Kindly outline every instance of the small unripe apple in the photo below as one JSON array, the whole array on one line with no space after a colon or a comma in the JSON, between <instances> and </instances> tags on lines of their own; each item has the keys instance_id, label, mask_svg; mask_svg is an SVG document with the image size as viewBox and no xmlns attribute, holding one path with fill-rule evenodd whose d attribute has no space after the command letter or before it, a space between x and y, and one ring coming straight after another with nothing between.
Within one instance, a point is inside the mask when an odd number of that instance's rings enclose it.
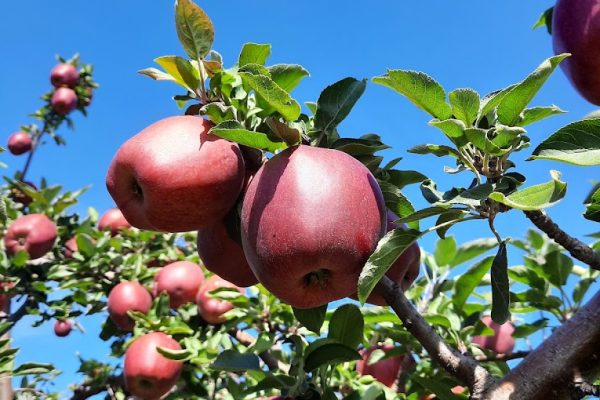
<instances>
[{"instance_id":1,"label":"small unripe apple","mask_svg":"<svg viewBox=\"0 0 600 400\"><path fill-rule=\"evenodd\" d=\"M29 214L17 218L9 227L5 234L4 241L7 253L12 256L22 250L26 251L31 259L36 259L42 257L53 248L57 235L57 228L54 222L46 216L42 214Z\"/></svg>"},{"instance_id":2,"label":"small unripe apple","mask_svg":"<svg viewBox=\"0 0 600 400\"><path fill-rule=\"evenodd\" d=\"M34 200L30 196L26 194L20 189L16 185L11 187L11 191L10 196L14 201L23 205L27 206ZM31 182L22 182L22 184L26 185L33 189L33 190L37 190L36 185Z\"/></svg>"},{"instance_id":3,"label":"small unripe apple","mask_svg":"<svg viewBox=\"0 0 600 400\"><path fill-rule=\"evenodd\" d=\"M144 335L136 339L125 352L124 363L124 373L126 388L133 395L146 400L157 400L170 391L172 387L176 384L182 369L183 364L179 361L167 359L157 351L158 347L174 350L181 350L179 343L162 332L153 332Z\"/></svg>"},{"instance_id":4,"label":"small unripe apple","mask_svg":"<svg viewBox=\"0 0 600 400\"><path fill-rule=\"evenodd\" d=\"M25 132L15 132L9 137L7 146L10 152L14 155L20 155L30 151L32 149L33 143L31 136Z\"/></svg>"},{"instance_id":5,"label":"small unripe apple","mask_svg":"<svg viewBox=\"0 0 600 400\"><path fill-rule=\"evenodd\" d=\"M254 285L258 282L246 259L241 243L231 238L224 221L219 221L210 227L198 229L197 238L197 248L198 254L204 266L210 271L216 274L240 287L246 287Z\"/></svg>"},{"instance_id":6,"label":"small unripe apple","mask_svg":"<svg viewBox=\"0 0 600 400\"><path fill-rule=\"evenodd\" d=\"M385 345L374 346L368 349L361 351L362 359L357 362L356 369L362 375L370 375L377 380L388 387L392 387L396 381L398 376L401 372L403 362L406 355L398 355L382 359L372 364L368 364L369 357L375 350L380 349L387 353L395 348L394 346L387 344ZM414 359L409 354L411 360L407 363L412 367L414 364Z\"/></svg>"},{"instance_id":7,"label":"small unripe apple","mask_svg":"<svg viewBox=\"0 0 600 400\"><path fill-rule=\"evenodd\" d=\"M222 278L217 275L213 275L202 285L197 293L196 300L199 313L205 321L211 324L219 324L225 322L226 320L223 315L234 308L234 305L230 302L214 298L210 294L211 291L221 288L232 288L237 290L241 293L244 293L243 290L232 283Z\"/></svg>"},{"instance_id":8,"label":"small unripe apple","mask_svg":"<svg viewBox=\"0 0 600 400\"><path fill-rule=\"evenodd\" d=\"M72 329L72 322L68 320L57 320L54 325L54 332L56 336L61 337L65 337L69 335Z\"/></svg>"},{"instance_id":9,"label":"small unripe apple","mask_svg":"<svg viewBox=\"0 0 600 400\"><path fill-rule=\"evenodd\" d=\"M359 274L386 230L386 211L383 196L375 178L363 164L349 155L337 150L300 145L286 149L266 162L251 180L243 202L241 217L241 226L243 249L249 264L259 281L272 293L283 301L297 308L314 308L335 300L350 296L356 292Z\"/></svg>"},{"instance_id":10,"label":"small unripe apple","mask_svg":"<svg viewBox=\"0 0 600 400\"><path fill-rule=\"evenodd\" d=\"M149 126L123 144L113 159L106 177L107 189L132 226L142 229L171 232L192 231L213 224L222 219L233 206L241 190L244 178L244 165L241 153L238 145L208 133L213 125L209 120L191 116L180 116L163 119Z\"/></svg>"},{"instance_id":11,"label":"small unripe apple","mask_svg":"<svg viewBox=\"0 0 600 400\"><path fill-rule=\"evenodd\" d=\"M481 320L482 323L494 331L494 335L490 336L477 336L473 337L472 342L482 348L488 349L501 354L510 354L514 348L515 344L515 338L512 336L515 330L514 326L510 321L500 325L494 322L490 316L484 316Z\"/></svg>"},{"instance_id":12,"label":"small unripe apple","mask_svg":"<svg viewBox=\"0 0 600 400\"><path fill-rule=\"evenodd\" d=\"M77 96L74 90L65 87L61 87L56 89L51 99L51 106L53 110L57 113L63 115L67 115L76 108L77 102Z\"/></svg>"},{"instance_id":13,"label":"small unripe apple","mask_svg":"<svg viewBox=\"0 0 600 400\"><path fill-rule=\"evenodd\" d=\"M114 236L119 233L120 230L130 228L131 226L129 222L125 218L122 212L118 208L114 208L105 212L98 222L98 230L104 230L109 229L112 235Z\"/></svg>"},{"instance_id":14,"label":"small unripe apple","mask_svg":"<svg viewBox=\"0 0 600 400\"><path fill-rule=\"evenodd\" d=\"M200 266L194 263L187 261L179 261L167 265L159 270L155 277L153 293L155 297L159 296L162 292L166 292L169 296L170 302L170 307L175 309L187 303L194 302L197 293L204 280L204 275Z\"/></svg>"},{"instance_id":15,"label":"small unripe apple","mask_svg":"<svg viewBox=\"0 0 600 400\"><path fill-rule=\"evenodd\" d=\"M67 63L60 63L54 67L51 71L51 77L50 77L52 85L56 88L64 86L71 88L73 88L77 85L79 78L79 73L74 65Z\"/></svg>"},{"instance_id":16,"label":"small unripe apple","mask_svg":"<svg viewBox=\"0 0 600 400\"><path fill-rule=\"evenodd\" d=\"M132 331L135 325L135 321L128 316L128 311L138 311L145 314L150 310L152 303L152 298L149 292L137 281L123 281L113 287L109 294L107 302L109 316L116 326L125 331Z\"/></svg>"}]
</instances>

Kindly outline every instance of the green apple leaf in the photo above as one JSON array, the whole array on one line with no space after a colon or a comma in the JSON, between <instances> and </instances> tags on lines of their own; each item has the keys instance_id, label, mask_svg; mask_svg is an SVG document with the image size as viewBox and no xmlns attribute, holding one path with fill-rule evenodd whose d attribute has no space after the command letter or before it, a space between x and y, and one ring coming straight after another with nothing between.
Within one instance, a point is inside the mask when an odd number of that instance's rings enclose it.
<instances>
[{"instance_id":1,"label":"green apple leaf","mask_svg":"<svg viewBox=\"0 0 600 400\"><path fill-rule=\"evenodd\" d=\"M480 283L484 277L491 269L494 257L487 257L472 266L457 278L454 284L454 296L452 296L452 300L454 308L457 312L461 312L466 302L469 297Z\"/></svg>"},{"instance_id":2,"label":"green apple leaf","mask_svg":"<svg viewBox=\"0 0 600 400\"><path fill-rule=\"evenodd\" d=\"M516 209L523 210L539 210L550 207L560 201L566 195L567 183L560 181L560 173L557 171L551 171L552 180L546 183L532 186L513 193L507 196L499 192L494 192L489 195L490 199Z\"/></svg>"},{"instance_id":3,"label":"green apple leaf","mask_svg":"<svg viewBox=\"0 0 600 400\"><path fill-rule=\"evenodd\" d=\"M541 27L544 26L546 27L547 31L551 36L552 32L552 21L554 9L554 7L550 7L541 14L540 17L536 23L534 24L533 29L536 29Z\"/></svg>"},{"instance_id":4,"label":"green apple leaf","mask_svg":"<svg viewBox=\"0 0 600 400\"><path fill-rule=\"evenodd\" d=\"M586 219L591 220L596 222L600 222L600 185L597 186L590 196L586 203L587 208L584 216Z\"/></svg>"},{"instance_id":5,"label":"green apple leaf","mask_svg":"<svg viewBox=\"0 0 600 400\"><path fill-rule=\"evenodd\" d=\"M421 144L423 145L418 145L407 150L407 151L411 153L423 155L428 154L432 154L438 157L451 156L457 158L462 158L457 150L451 147L443 145L429 144Z\"/></svg>"},{"instance_id":6,"label":"green apple leaf","mask_svg":"<svg viewBox=\"0 0 600 400\"><path fill-rule=\"evenodd\" d=\"M172 360L183 361L190 359L192 356L192 352L186 349L176 350L168 348L162 347L157 347L156 349L158 353L159 353L165 357Z\"/></svg>"},{"instance_id":7,"label":"green apple leaf","mask_svg":"<svg viewBox=\"0 0 600 400\"><path fill-rule=\"evenodd\" d=\"M205 12L191 0L176 0L175 9L175 18L177 34L181 44L188 55L191 59L196 60L203 58L211 49L214 39L214 28L211 20Z\"/></svg>"},{"instance_id":8,"label":"green apple leaf","mask_svg":"<svg viewBox=\"0 0 600 400\"><path fill-rule=\"evenodd\" d=\"M287 92L290 93L300 82L305 77L310 76L309 72L300 65L292 64L278 64L268 67L271 76L275 83Z\"/></svg>"},{"instance_id":9,"label":"green apple leaf","mask_svg":"<svg viewBox=\"0 0 600 400\"><path fill-rule=\"evenodd\" d=\"M52 372L56 368L51 364L42 363L38 363L28 362L30 363L25 363L14 369L11 375L18 376L31 375L44 374Z\"/></svg>"},{"instance_id":10,"label":"green apple leaf","mask_svg":"<svg viewBox=\"0 0 600 400\"><path fill-rule=\"evenodd\" d=\"M454 117L464 123L468 127L472 125L476 119L480 108L480 97L478 93L471 89L456 89L448 94L448 96Z\"/></svg>"},{"instance_id":11,"label":"green apple leaf","mask_svg":"<svg viewBox=\"0 0 600 400\"><path fill-rule=\"evenodd\" d=\"M366 300L380 280L391 266L409 246L413 244L423 233L410 229L394 229L386 234L379 242L376 249L367 261L359 277L358 288L358 298L360 302L364 304Z\"/></svg>"},{"instance_id":12,"label":"green apple leaf","mask_svg":"<svg viewBox=\"0 0 600 400\"><path fill-rule=\"evenodd\" d=\"M147 76L155 80L176 81L172 76L156 68L148 68L137 71L139 74Z\"/></svg>"},{"instance_id":13,"label":"green apple leaf","mask_svg":"<svg viewBox=\"0 0 600 400\"><path fill-rule=\"evenodd\" d=\"M497 244L497 240L489 238L483 239L477 239L466 243L457 248L457 252L454 258L450 264L452 267L460 265L477 257L496 247L498 243Z\"/></svg>"},{"instance_id":14,"label":"green apple leaf","mask_svg":"<svg viewBox=\"0 0 600 400\"><path fill-rule=\"evenodd\" d=\"M570 124L560 129L545 140L534 150L531 159L543 159L559 161L581 166L589 166L600 165L600 119L585 119Z\"/></svg>"},{"instance_id":15,"label":"green apple leaf","mask_svg":"<svg viewBox=\"0 0 600 400\"><path fill-rule=\"evenodd\" d=\"M269 44L245 43L247 44L244 44L238 59L238 66L242 67L248 64L253 64L264 65L271 53L271 45Z\"/></svg>"},{"instance_id":16,"label":"green apple leaf","mask_svg":"<svg viewBox=\"0 0 600 400\"><path fill-rule=\"evenodd\" d=\"M548 281L553 285L558 288L565 285L569 276L573 270L574 264L572 259L568 256L564 254L559 250L555 250L546 255L545 258L546 263L542 269Z\"/></svg>"},{"instance_id":17,"label":"green apple leaf","mask_svg":"<svg viewBox=\"0 0 600 400\"><path fill-rule=\"evenodd\" d=\"M327 308L327 304L322 306L310 309L300 309L293 307L293 311L294 315L299 322L308 329L315 333L319 334L322 326L325 320Z\"/></svg>"},{"instance_id":18,"label":"green apple leaf","mask_svg":"<svg viewBox=\"0 0 600 400\"><path fill-rule=\"evenodd\" d=\"M361 311L356 305L350 304L344 304L336 309L330 319L329 326L328 338L334 339L343 344L355 350L363 340L364 320Z\"/></svg>"},{"instance_id":19,"label":"green apple leaf","mask_svg":"<svg viewBox=\"0 0 600 400\"><path fill-rule=\"evenodd\" d=\"M420 210L399 219L396 223L407 223L424 219L446 213L452 210L447 207L435 206Z\"/></svg>"},{"instance_id":20,"label":"green apple leaf","mask_svg":"<svg viewBox=\"0 0 600 400\"><path fill-rule=\"evenodd\" d=\"M423 377L413 374L410 378L416 382L416 383L424 388L428 391L434 393L436 397L440 400L456 400L457 397L451 392L451 387L443 382L442 380Z\"/></svg>"},{"instance_id":21,"label":"green apple leaf","mask_svg":"<svg viewBox=\"0 0 600 400\"><path fill-rule=\"evenodd\" d=\"M432 78L424 73L420 72L405 70L388 70L386 74L372 79L374 83L388 87L404 96L415 105L439 120L443 120L451 118L452 114L452 110L446 101L446 95L444 90L441 85Z\"/></svg>"},{"instance_id":22,"label":"green apple leaf","mask_svg":"<svg viewBox=\"0 0 600 400\"><path fill-rule=\"evenodd\" d=\"M239 353L237 350L229 349L220 353L215 360L210 366L212 369L222 371L237 371L260 370L260 363L257 355L250 353Z\"/></svg>"},{"instance_id":23,"label":"green apple leaf","mask_svg":"<svg viewBox=\"0 0 600 400\"><path fill-rule=\"evenodd\" d=\"M277 111L282 117L288 121L295 121L299 116L301 111L300 106L296 101L289 96L289 94L275 83L272 78L265 75L257 75L246 72L239 72L244 84L257 93L257 101L266 103L270 107Z\"/></svg>"},{"instance_id":24,"label":"green apple leaf","mask_svg":"<svg viewBox=\"0 0 600 400\"><path fill-rule=\"evenodd\" d=\"M366 79L358 80L354 78L348 77L337 82L325 88L321 93L317 102L317 107L314 120L315 129L324 132L330 132L346 118L358 100L362 95L366 87Z\"/></svg>"},{"instance_id":25,"label":"green apple leaf","mask_svg":"<svg viewBox=\"0 0 600 400\"><path fill-rule=\"evenodd\" d=\"M508 267L506 243L502 242L499 246L498 252L494 258L491 268L492 302L492 309L491 316L494 322L498 324L502 324L506 322L510 316L510 288L508 278Z\"/></svg>"},{"instance_id":26,"label":"green apple leaf","mask_svg":"<svg viewBox=\"0 0 600 400\"><path fill-rule=\"evenodd\" d=\"M305 362L304 367L305 371L312 371L322 366L352 361L361 359L361 355L356 350L341 343L326 342L310 351L308 348L305 356Z\"/></svg>"},{"instance_id":27,"label":"green apple leaf","mask_svg":"<svg viewBox=\"0 0 600 400\"><path fill-rule=\"evenodd\" d=\"M517 124L519 126L526 126L531 124L553 116L563 114L567 112L554 105L546 107L536 107L525 109L522 114Z\"/></svg>"},{"instance_id":28,"label":"green apple leaf","mask_svg":"<svg viewBox=\"0 0 600 400\"><path fill-rule=\"evenodd\" d=\"M569 56L569 54L562 54L551 57L543 62L535 71L522 81L517 84L503 97L497 108L498 120L503 124L511 126L517 124L521 114L541 88L560 62Z\"/></svg>"},{"instance_id":29,"label":"green apple leaf","mask_svg":"<svg viewBox=\"0 0 600 400\"><path fill-rule=\"evenodd\" d=\"M282 140L290 146L296 145L300 143L302 138L302 134L300 130L278 120L272 117L268 117L265 121L271 130L274 135Z\"/></svg>"},{"instance_id":30,"label":"green apple leaf","mask_svg":"<svg viewBox=\"0 0 600 400\"><path fill-rule=\"evenodd\" d=\"M481 109L479 113L479 119L480 119L486 116L496 108L507 94L517 85L513 84L505 88L498 90L488 94L481 101ZM493 121L489 121L490 123Z\"/></svg>"},{"instance_id":31,"label":"green apple leaf","mask_svg":"<svg viewBox=\"0 0 600 400\"><path fill-rule=\"evenodd\" d=\"M285 142L274 140L264 133L246 130L238 121L225 121L213 127L210 132L215 135L242 145L273 153L288 147Z\"/></svg>"},{"instance_id":32,"label":"green apple leaf","mask_svg":"<svg viewBox=\"0 0 600 400\"><path fill-rule=\"evenodd\" d=\"M188 60L177 56L164 56L155 59L154 61L164 68L164 69L170 76L174 78L175 82L194 93L199 86L200 83L199 72Z\"/></svg>"},{"instance_id":33,"label":"green apple leaf","mask_svg":"<svg viewBox=\"0 0 600 400\"><path fill-rule=\"evenodd\" d=\"M442 240L437 240L434 252L434 258L438 266L444 266L449 264L455 256L457 249L457 245L456 241L453 236Z\"/></svg>"},{"instance_id":34,"label":"green apple leaf","mask_svg":"<svg viewBox=\"0 0 600 400\"><path fill-rule=\"evenodd\" d=\"M389 182L379 181L379 185L382 191L387 208L395 213L399 217L403 217L414 214L415 210L412 204L407 197L402 194L399 188ZM415 229L419 228L418 220L413 220L408 223L409 227Z\"/></svg>"},{"instance_id":35,"label":"green apple leaf","mask_svg":"<svg viewBox=\"0 0 600 400\"><path fill-rule=\"evenodd\" d=\"M430 120L429 125L433 126L439 129L454 143L460 147L468 143L464 133L466 127L463 121L455 119L448 119L440 121L440 120L435 119L431 121Z\"/></svg>"}]
</instances>

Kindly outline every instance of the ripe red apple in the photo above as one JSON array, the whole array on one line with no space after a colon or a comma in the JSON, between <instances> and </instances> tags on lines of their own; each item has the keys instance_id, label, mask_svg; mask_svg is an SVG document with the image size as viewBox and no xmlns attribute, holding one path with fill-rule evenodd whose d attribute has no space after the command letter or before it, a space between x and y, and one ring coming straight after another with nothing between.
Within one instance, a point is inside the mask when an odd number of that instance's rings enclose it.
<instances>
[{"instance_id":1,"label":"ripe red apple","mask_svg":"<svg viewBox=\"0 0 600 400\"><path fill-rule=\"evenodd\" d=\"M64 253L66 258L72 258L74 253L78 251L78 245L77 247L76 237L71 237L73 238L68 239L65 243Z\"/></svg>"},{"instance_id":2,"label":"ripe red apple","mask_svg":"<svg viewBox=\"0 0 600 400\"><path fill-rule=\"evenodd\" d=\"M209 134L212 123L204 119L191 116L179 116L163 119L149 126L121 146L111 163L106 179L108 191L131 224L137 228L170 232L192 231L213 224L222 219L233 206L241 190L244 178L244 164L238 145Z\"/></svg>"},{"instance_id":3,"label":"ripe red apple","mask_svg":"<svg viewBox=\"0 0 600 400\"><path fill-rule=\"evenodd\" d=\"M11 256L22 250L26 251L29 255L29 259L36 259L42 257L53 248L57 235L57 228L54 222L46 216L42 214L29 214L17 218L9 227L5 234L4 241L7 253Z\"/></svg>"},{"instance_id":4,"label":"ripe red apple","mask_svg":"<svg viewBox=\"0 0 600 400\"><path fill-rule=\"evenodd\" d=\"M600 14L598 10L599 4L597 0L558 0L554 7L552 22L552 32L553 46L555 54L572 53L570 57L561 62L561 67L572 84L583 97L595 105L600 105L600 76L598 72L600 68L600 54L597 48L597 44L600 40Z\"/></svg>"},{"instance_id":5,"label":"ripe red apple","mask_svg":"<svg viewBox=\"0 0 600 400\"><path fill-rule=\"evenodd\" d=\"M419 245L415 242L405 250L387 272L386 276L400 285L405 292L418 277L420 270L420 260L421 254ZM375 305L386 306L388 305L382 295L375 289L368 298L367 302ZM405 225L399 226L393 223L398 219L396 214L388 210L387 215L387 222L388 232L397 228L406 229Z\"/></svg>"},{"instance_id":6,"label":"ripe red apple","mask_svg":"<svg viewBox=\"0 0 600 400\"><path fill-rule=\"evenodd\" d=\"M146 400L157 400L170 391L172 387L176 384L182 369L182 362L168 359L163 356L157 351L157 347L160 347L173 350L181 350L179 343L162 332L153 332L144 335L136 339L125 352L124 361L124 373L126 388L133 395Z\"/></svg>"},{"instance_id":7,"label":"ripe red apple","mask_svg":"<svg viewBox=\"0 0 600 400\"><path fill-rule=\"evenodd\" d=\"M123 281L113 287L109 294L107 303L108 307L109 316L116 326L125 331L132 331L135 325L135 321L128 316L128 311L138 311L145 314L150 310L152 302L152 298L149 292L137 281Z\"/></svg>"},{"instance_id":8,"label":"ripe red apple","mask_svg":"<svg viewBox=\"0 0 600 400\"><path fill-rule=\"evenodd\" d=\"M482 323L494 330L494 335L490 336L477 336L473 337L472 342L478 345L479 347L491 350L497 353L506 354L510 354L515 346L515 340L512 335L514 333L515 329L511 322L507 322L501 325L494 322L490 316L484 316L481 320Z\"/></svg>"},{"instance_id":9,"label":"ripe red apple","mask_svg":"<svg viewBox=\"0 0 600 400\"><path fill-rule=\"evenodd\" d=\"M269 160L256 174L250 183L243 203L241 219L242 242L246 258L256 277L266 288L283 301L297 308L313 308L351 295L356 292L358 277L367 259L375 249L378 241L386 231L386 211L382 193L375 179L365 166L347 154L340 151L302 145L286 149Z\"/></svg>"},{"instance_id":10,"label":"ripe red apple","mask_svg":"<svg viewBox=\"0 0 600 400\"><path fill-rule=\"evenodd\" d=\"M54 332L56 336L61 337L65 337L69 335L72 329L72 322L68 320L57 320L54 325Z\"/></svg>"},{"instance_id":11,"label":"ripe red apple","mask_svg":"<svg viewBox=\"0 0 600 400\"><path fill-rule=\"evenodd\" d=\"M14 133L9 137L7 146L10 152L14 155L20 155L30 151L32 149L33 143L31 136L28 133L19 131Z\"/></svg>"},{"instance_id":12,"label":"ripe red apple","mask_svg":"<svg viewBox=\"0 0 600 400\"><path fill-rule=\"evenodd\" d=\"M8 312L11 298L12 298L12 294L5 293L5 291L7 291L11 289L15 286L15 282L0 282L0 292L2 292L2 294L0 294L0 311L3 311Z\"/></svg>"},{"instance_id":13,"label":"ripe red apple","mask_svg":"<svg viewBox=\"0 0 600 400\"><path fill-rule=\"evenodd\" d=\"M194 263L187 261L179 261L167 265L159 270L155 277L154 287L153 292L155 297L164 291L169 295L170 303L170 307L175 309L187 303L194 302L197 293L204 280L204 275L200 266Z\"/></svg>"},{"instance_id":14,"label":"ripe red apple","mask_svg":"<svg viewBox=\"0 0 600 400\"><path fill-rule=\"evenodd\" d=\"M388 387L392 387L396 381L402 367L403 362L406 355L398 355L383 359L369 365L368 362L370 356L375 350L380 349L387 353L395 348L394 346L387 344L372 347L368 349L361 351L363 358L357 362L356 370L362 375L370 375L377 380ZM411 367L414 363L414 359L410 356L411 360L409 362Z\"/></svg>"},{"instance_id":15,"label":"ripe red apple","mask_svg":"<svg viewBox=\"0 0 600 400\"><path fill-rule=\"evenodd\" d=\"M26 194L20 189L15 185L11 187L11 191L10 196L12 200L25 206L27 206L34 200L30 196ZM37 189L36 185L31 182L23 182L21 183L30 187L34 190L38 190Z\"/></svg>"},{"instance_id":16,"label":"ripe red apple","mask_svg":"<svg viewBox=\"0 0 600 400\"><path fill-rule=\"evenodd\" d=\"M98 229L102 230L109 229L113 236L119 233L120 229L126 229L131 227L130 223L125 218L122 212L117 208L107 210L100 219L98 223Z\"/></svg>"},{"instance_id":17,"label":"ripe red apple","mask_svg":"<svg viewBox=\"0 0 600 400\"><path fill-rule=\"evenodd\" d=\"M242 248L241 243L231 238L228 232L224 221L220 221L209 227L199 229L197 237L197 250L200 258L205 267L210 271L216 274L240 287L246 287L254 285L258 282L247 261Z\"/></svg>"},{"instance_id":18,"label":"ripe red apple","mask_svg":"<svg viewBox=\"0 0 600 400\"><path fill-rule=\"evenodd\" d=\"M66 63L60 63L54 67L51 71L51 82L54 87L57 88L64 86L71 88L75 87L77 85L79 78L79 73L74 65Z\"/></svg>"},{"instance_id":19,"label":"ripe red apple","mask_svg":"<svg viewBox=\"0 0 600 400\"><path fill-rule=\"evenodd\" d=\"M77 102L77 96L74 90L65 87L61 87L56 89L51 99L51 106L53 110L57 113L63 115L67 115L76 108Z\"/></svg>"},{"instance_id":20,"label":"ripe red apple","mask_svg":"<svg viewBox=\"0 0 600 400\"><path fill-rule=\"evenodd\" d=\"M222 315L234 308L233 304L227 301L219 300L210 296L211 291L221 288L231 288L236 289L243 294L243 290L232 283L222 278L217 275L213 275L201 286L196 296L196 305L197 303L199 313L205 321L211 324L219 324L224 322L227 320Z\"/></svg>"}]
</instances>

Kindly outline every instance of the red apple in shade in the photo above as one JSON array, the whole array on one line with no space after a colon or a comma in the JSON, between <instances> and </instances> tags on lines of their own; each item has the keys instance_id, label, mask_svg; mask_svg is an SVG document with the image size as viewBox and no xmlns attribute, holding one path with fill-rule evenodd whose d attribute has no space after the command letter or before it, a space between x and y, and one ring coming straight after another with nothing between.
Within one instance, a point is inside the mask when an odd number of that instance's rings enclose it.
<instances>
[{"instance_id":1,"label":"red apple in shade","mask_svg":"<svg viewBox=\"0 0 600 400\"><path fill-rule=\"evenodd\" d=\"M511 354L515 344L515 340L512 336L515 330L514 326L510 321L500 325L494 322L490 316L485 316L481 318L481 323L494 330L494 335L490 336L474 336L472 342L478 345L479 347L491 350L497 353L506 354Z\"/></svg>"},{"instance_id":2,"label":"red apple in shade","mask_svg":"<svg viewBox=\"0 0 600 400\"><path fill-rule=\"evenodd\" d=\"M14 184L11 188L10 196L12 200L23 205L23 206L27 206L34 200L30 196L25 193ZM37 191L36 185L31 182L21 182L21 184L26 185L33 189Z\"/></svg>"},{"instance_id":3,"label":"red apple in shade","mask_svg":"<svg viewBox=\"0 0 600 400\"><path fill-rule=\"evenodd\" d=\"M178 261L167 265L159 270L154 279L154 287L153 292L155 297L160 295L162 292L166 292L169 296L171 308L175 309L187 303L194 302L196 294L204 281L204 275L200 266L192 262L186 261Z\"/></svg>"},{"instance_id":4,"label":"red apple in shade","mask_svg":"<svg viewBox=\"0 0 600 400\"><path fill-rule=\"evenodd\" d=\"M395 348L394 346L387 344L385 345L374 346L366 350L361 351L363 358L357 362L356 370L362 375L370 375L377 380L388 387L392 387L396 381L401 369L403 366L403 362L406 355L391 356L391 357L382 359L374 363L370 364L368 362L371 355L375 350L380 349L387 353ZM405 366L412 367L414 364L414 360L411 355L410 358L411 358Z\"/></svg>"},{"instance_id":5,"label":"red apple in shade","mask_svg":"<svg viewBox=\"0 0 600 400\"><path fill-rule=\"evenodd\" d=\"M462 386L455 386L450 390L452 394L458 395L464 393L466 389ZM433 394L429 394L420 398L420 400L434 400L439 398Z\"/></svg>"},{"instance_id":6,"label":"red apple in shade","mask_svg":"<svg viewBox=\"0 0 600 400\"><path fill-rule=\"evenodd\" d=\"M116 326L125 331L132 331L135 325L135 321L128 316L128 311L138 311L145 314L150 310L152 302L152 298L149 292L137 281L123 281L113 287L109 294L107 303L108 307L109 316Z\"/></svg>"},{"instance_id":7,"label":"red apple in shade","mask_svg":"<svg viewBox=\"0 0 600 400\"><path fill-rule=\"evenodd\" d=\"M374 177L364 165L349 155L340 151L302 145L286 149L269 160L256 174L250 183L242 207L241 220L243 249L250 266L258 279L266 288L283 301L297 308L313 308L356 293L358 277L365 263L386 231L386 211L382 193Z\"/></svg>"},{"instance_id":8,"label":"red apple in shade","mask_svg":"<svg viewBox=\"0 0 600 400\"><path fill-rule=\"evenodd\" d=\"M157 400L170 391L177 381L181 372L183 366L182 362L168 359L161 355L157 350L158 347L174 350L181 350L179 343L162 332L152 332L137 338L133 342L125 352L124 361L124 377L127 390L133 395L145 400Z\"/></svg>"},{"instance_id":9,"label":"red apple in shade","mask_svg":"<svg viewBox=\"0 0 600 400\"><path fill-rule=\"evenodd\" d=\"M232 283L222 278L217 275L213 275L202 285L197 293L196 300L199 313L205 321L211 324L219 324L225 322L226 320L223 315L234 308L234 305L230 302L221 300L214 298L210 295L211 291L221 288L232 288L237 290L241 293L244 293L243 290Z\"/></svg>"},{"instance_id":10,"label":"red apple in shade","mask_svg":"<svg viewBox=\"0 0 600 400\"><path fill-rule=\"evenodd\" d=\"M76 108L77 102L77 96L74 90L65 87L61 87L56 90L52 96L51 101L51 106L53 110L57 113L63 115L67 115Z\"/></svg>"},{"instance_id":11,"label":"red apple in shade","mask_svg":"<svg viewBox=\"0 0 600 400\"><path fill-rule=\"evenodd\" d=\"M9 309L10 302L12 295L5 292L11 289L15 286L15 282L0 282L0 311L6 311L6 313Z\"/></svg>"},{"instance_id":12,"label":"red apple in shade","mask_svg":"<svg viewBox=\"0 0 600 400\"><path fill-rule=\"evenodd\" d=\"M103 230L109 229L113 236L119 233L120 230L130 228L131 226L129 222L125 218L122 212L118 208L114 208L105 212L100 219L98 223L98 229Z\"/></svg>"},{"instance_id":13,"label":"red apple in shade","mask_svg":"<svg viewBox=\"0 0 600 400\"><path fill-rule=\"evenodd\" d=\"M7 253L12 256L18 252L23 250L27 252L30 259L36 259L42 257L53 248L57 235L57 228L54 222L46 216L42 214L29 214L17 218L9 227L5 234L4 241Z\"/></svg>"},{"instance_id":14,"label":"red apple in shade","mask_svg":"<svg viewBox=\"0 0 600 400\"><path fill-rule=\"evenodd\" d=\"M598 43L600 39L600 21L599 4L597 0L558 0L554 7L552 19L552 35L554 54L571 53L571 56L562 61L560 65L567 77L582 96L595 105L600 105L600 64L600 52L598 52Z\"/></svg>"},{"instance_id":15,"label":"red apple in shade","mask_svg":"<svg viewBox=\"0 0 600 400\"><path fill-rule=\"evenodd\" d=\"M72 322L68 320L57 320L54 325L54 332L56 336L61 337L65 337L69 335L72 329Z\"/></svg>"},{"instance_id":16,"label":"red apple in shade","mask_svg":"<svg viewBox=\"0 0 600 400\"><path fill-rule=\"evenodd\" d=\"M73 238L68 239L65 243L64 253L66 258L72 258L74 253L78 251L78 245L77 247L76 237L71 237Z\"/></svg>"},{"instance_id":17,"label":"red apple in shade","mask_svg":"<svg viewBox=\"0 0 600 400\"><path fill-rule=\"evenodd\" d=\"M197 250L200 258L204 266L210 271L216 274L240 287L246 287L254 285L258 282L247 261L240 242L233 239L227 229L225 221L220 221L209 227L199 229L197 237Z\"/></svg>"},{"instance_id":18,"label":"red apple in shade","mask_svg":"<svg viewBox=\"0 0 600 400\"><path fill-rule=\"evenodd\" d=\"M419 245L415 242L405 250L387 272L386 276L394 282L398 283L405 292L418 277L420 270L420 261L421 253ZM375 305L386 306L388 305L382 295L375 289L368 298L367 302ZM387 215L387 222L388 232L397 228L406 229L405 225L399 226L393 223L398 219L396 214L388 210Z\"/></svg>"},{"instance_id":19,"label":"red apple in shade","mask_svg":"<svg viewBox=\"0 0 600 400\"><path fill-rule=\"evenodd\" d=\"M30 151L32 149L33 143L31 136L25 132L15 132L9 137L8 142L8 148L10 152L14 155L20 155Z\"/></svg>"},{"instance_id":20,"label":"red apple in shade","mask_svg":"<svg viewBox=\"0 0 600 400\"><path fill-rule=\"evenodd\" d=\"M54 67L51 71L50 79L53 86L57 88L64 86L71 88L75 87L77 85L79 78L79 73L74 65L67 63L60 63Z\"/></svg>"},{"instance_id":21,"label":"red apple in shade","mask_svg":"<svg viewBox=\"0 0 600 400\"><path fill-rule=\"evenodd\" d=\"M207 120L191 116L178 116L164 119L149 126L121 146L111 163L106 179L108 191L131 224L140 229L174 232L192 231L213 224L222 219L233 206L241 190L244 178L244 165L239 146L208 133L213 125Z\"/></svg>"}]
</instances>

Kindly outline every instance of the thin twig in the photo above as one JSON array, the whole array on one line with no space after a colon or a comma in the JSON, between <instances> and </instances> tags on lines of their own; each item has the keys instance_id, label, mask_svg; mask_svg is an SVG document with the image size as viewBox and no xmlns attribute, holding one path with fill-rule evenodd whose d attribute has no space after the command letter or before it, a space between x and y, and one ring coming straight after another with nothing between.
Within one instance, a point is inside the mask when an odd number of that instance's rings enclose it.
<instances>
[{"instance_id":1,"label":"thin twig","mask_svg":"<svg viewBox=\"0 0 600 400\"><path fill-rule=\"evenodd\" d=\"M531 351L519 351L512 353L508 354L504 354L484 355L476 356L475 359L480 362L488 362L503 361L507 361L526 357Z\"/></svg>"},{"instance_id":2,"label":"thin twig","mask_svg":"<svg viewBox=\"0 0 600 400\"><path fill-rule=\"evenodd\" d=\"M289 369L289 366L279 360L268 351L264 351L259 354L259 356L268 367L271 370L276 370L278 369L286 373ZM239 329L237 329L229 333L237 340L242 344L248 347L252 345L255 341L255 338L251 335L244 331Z\"/></svg>"}]
</instances>

